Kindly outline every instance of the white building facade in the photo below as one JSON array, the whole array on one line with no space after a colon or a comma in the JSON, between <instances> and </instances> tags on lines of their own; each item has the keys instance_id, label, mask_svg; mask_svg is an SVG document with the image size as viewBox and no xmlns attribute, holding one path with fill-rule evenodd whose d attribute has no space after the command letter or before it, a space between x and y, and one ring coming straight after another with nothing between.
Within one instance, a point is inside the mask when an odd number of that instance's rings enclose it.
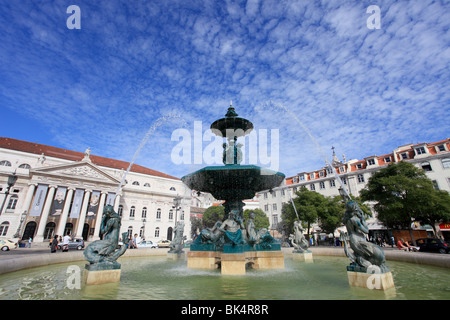
<instances>
[{"instance_id":1,"label":"white building facade","mask_svg":"<svg viewBox=\"0 0 450 320\"><path fill-rule=\"evenodd\" d=\"M410 144L396 148L392 153L379 156L370 156L360 160L349 160L339 161L334 152L332 164L340 179L352 195L359 196L359 192L364 188L373 173L393 162L407 161L424 170L426 174L433 182L435 188L450 192L450 138L439 142L429 143ZM286 178L283 186L259 193L260 207L268 216L271 224L270 228L276 228L277 223L281 220L281 211L282 205L290 200L301 187L305 187L309 190L317 192L325 196L330 197L339 195L339 184L333 171L327 167L322 167L321 169L309 172L301 172L294 176ZM443 223L436 228L442 232L450 232L450 223ZM367 221L373 225L379 225L375 218ZM449 237L446 233L445 238Z\"/></svg>"},{"instance_id":2,"label":"white building facade","mask_svg":"<svg viewBox=\"0 0 450 320\"><path fill-rule=\"evenodd\" d=\"M8 138L0 138L0 237L27 239L31 238L36 242L46 241L55 235L62 236L66 234L89 241L98 240L103 207L109 203L121 217L121 233L127 232L131 235L137 234L143 238L157 242L164 239L172 240L175 223L180 220L184 221L185 229L184 235L190 236L190 190L186 188L180 179L157 171L134 164L126 176L122 187L117 189L130 163L122 161L91 155L89 149L84 153Z\"/></svg>"}]
</instances>

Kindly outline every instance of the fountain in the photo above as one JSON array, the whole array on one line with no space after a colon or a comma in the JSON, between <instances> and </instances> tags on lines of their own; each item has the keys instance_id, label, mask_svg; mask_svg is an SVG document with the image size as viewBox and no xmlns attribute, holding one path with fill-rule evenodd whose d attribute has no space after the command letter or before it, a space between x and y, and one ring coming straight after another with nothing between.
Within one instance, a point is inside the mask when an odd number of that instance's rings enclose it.
<instances>
[{"instance_id":1,"label":"fountain","mask_svg":"<svg viewBox=\"0 0 450 320\"><path fill-rule=\"evenodd\" d=\"M228 142L223 144L223 160L224 166L209 166L185 176L181 180L191 189L212 194L216 199L224 200L225 213L228 218L224 221L217 221L213 228L204 229L191 246L188 258L188 268L206 268L213 269L220 266L222 274L245 274L246 265L256 269L269 269L284 268L284 260L280 243L273 238L266 229L255 230L253 224L243 225L243 199L252 199L257 192L274 188L280 185L285 178L284 174L254 165L241 165L242 157L241 144L237 143L237 139L250 133L253 128L253 124L249 120L239 117L231 104L224 118L219 119L212 123L211 128L214 134L226 138Z\"/></svg>"}]
</instances>

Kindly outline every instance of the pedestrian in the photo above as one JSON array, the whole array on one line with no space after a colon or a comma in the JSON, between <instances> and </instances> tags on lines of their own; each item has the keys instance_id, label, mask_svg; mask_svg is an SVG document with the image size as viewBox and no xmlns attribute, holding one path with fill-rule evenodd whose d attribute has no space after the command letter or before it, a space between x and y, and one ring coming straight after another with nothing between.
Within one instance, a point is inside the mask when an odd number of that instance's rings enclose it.
<instances>
[{"instance_id":1,"label":"pedestrian","mask_svg":"<svg viewBox=\"0 0 450 320\"><path fill-rule=\"evenodd\" d=\"M30 237L28 241L28 243L27 247L30 248L31 248L32 238Z\"/></svg>"},{"instance_id":2,"label":"pedestrian","mask_svg":"<svg viewBox=\"0 0 450 320\"><path fill-rule=\"evenodd\" d=\"M55 253L57 248L58 243L58 239L57 235L55 235L51 242L50 249L51 247L51 253Z\"/></svg>"},{"instance_id":3,"label":"pedestrian","mask_svg":"<svg viewBox=\"0 0 450 320\"><path fill-rule=\"evenodd\" d=\"M63 239L62 247L62 251L65 252L67 252L69 248L69 243L71 239L70 235L68 234L66 234Z\"/></svg>"}]
</instances>

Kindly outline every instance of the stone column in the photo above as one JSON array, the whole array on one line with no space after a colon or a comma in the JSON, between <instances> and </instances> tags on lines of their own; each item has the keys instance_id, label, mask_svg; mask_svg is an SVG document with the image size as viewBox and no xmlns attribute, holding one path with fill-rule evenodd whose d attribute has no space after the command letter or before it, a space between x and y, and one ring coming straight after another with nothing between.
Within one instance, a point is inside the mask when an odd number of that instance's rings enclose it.
<instances>
[{"instance_id":1,"label":"stone column","mask_svg":"<svg viewBox=\"0 0 450 320\"><path fill-rule=\"evenodd\" d=\"M38 229L34 240L36 242L43 242L44 240L44 233L49 213L52 205L53 199L57 186L53 185L51 185L50 184L48 193L45 202L42 213L40 218L39 223Z\"/></svg>"},{"instance_id":2,"label":"stone column","mask_svg":"<svg viewBox=\"0 0 450 320\"><path fill-rule=\"evenodd\" d=\"M99 204L98 211L95 224L95 228L94 232L93 241L98 240L100 239L99 235L101 222L102 220L103 212L106 199L107 192L101 192L101 196Z\"/></svg>"},{"instance_id":3,"label":"stone column","mask_svg":"<svg viewBox=\"0 0 450 320\"><path fill-rule=\"evenodd\" d=\"M70 207L74 192L75 188L69 186L68 191L68 192L66 196L64 207L61 215L58 227L56 234L60 236L64 236L64 232L69 212Z\"/></svg>"},{"instance_id":4,"label":"stone column","mask_svg":"<svg viewBox=\"0 0 450 320\"><path fill-rule=\"evenodd\" d=\"M21 211L25 211L29 212L31 203L33 198L33 197L37 184L35 183L31 184L29 184L29 188L27 192L25 200L23 206L23 210Z\"/></svg>"},{"instance_id":5,"label":"stone column","mask_svg":"<svg viewBox=\"0 0 450 320\"><path fill-rule=\"evenodd\" d=\"M83 231L86 214L87 209L88 207L91 190L85 190L85 192L81 209L80 215L78 221L77 230L75 235L80 238L82 237L82 233Z\"/></svg>"}]
</instances>

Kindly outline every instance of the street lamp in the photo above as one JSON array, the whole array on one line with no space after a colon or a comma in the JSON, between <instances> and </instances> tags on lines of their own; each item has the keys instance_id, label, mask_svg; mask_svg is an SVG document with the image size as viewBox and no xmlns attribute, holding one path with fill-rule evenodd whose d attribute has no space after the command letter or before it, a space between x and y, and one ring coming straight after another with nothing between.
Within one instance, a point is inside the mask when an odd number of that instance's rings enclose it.
<instances>
[{"instance_id":1,"label":"street lamp","mask_svg":"<svg viewBox=\"0 0 450 320\"><path fill-rule=\"evenodd\" d=\"M2 214L3 208L5 204L7 198L9 194L11 188L16 182L18 177L17 176L14 171L14 173L13 174L8 176L8 180L7 182L8 186L5 193L5 197L3 200L0 210L0 215Z\"/></svg>"},{"instance_id":2,"label":"street lamp","mask_svg":"<svg viewBox=\"0 0 450 320\"><path fill-rule=\"evenodd\" d=\"M171 207L175 209L175 226L177 222L177 213L179 209L181 209L180 203L181 204L182 197L177 196L173 201L174 205Z\"/></svg>"},{"instance_id":3,"label":"street lamp","mask_svg":"<svg viewBox=\"0 0 450 320\"><path fill-rule=\"evenodd\" d=\"M27 216L27 210L25 210L21 215L20 223L15 235L14 234L14 238L19 238L20 236L21 231L22 229L23 223L25 220Z\"/></svg>"}]
</instances>

